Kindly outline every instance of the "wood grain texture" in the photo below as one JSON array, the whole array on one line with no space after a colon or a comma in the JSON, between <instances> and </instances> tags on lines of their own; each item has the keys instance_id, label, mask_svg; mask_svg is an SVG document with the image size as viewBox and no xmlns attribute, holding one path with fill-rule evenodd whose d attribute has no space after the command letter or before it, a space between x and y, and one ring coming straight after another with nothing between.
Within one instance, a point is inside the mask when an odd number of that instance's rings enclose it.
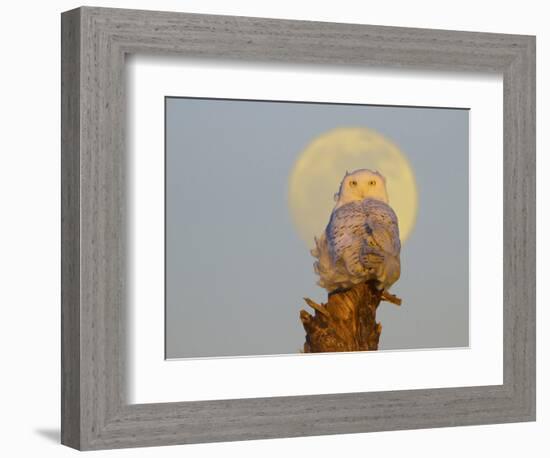
<instances>
[{"instance_id":1,"label":"wood grain texture","mask_svg":"<svg viewBox=\"0 0 550 458\"><path fill-rule=\"evenodd\" d=\"M78 449L96 449L299 436L524 421L535 419L535 38L526 36L219 16L84 7L62 15L62 433L62 443ZM147 53L284 63L291 65L379 66L456 71L502 72L504 79L504 385L495 386L247 399L158 404L128 405L125 394L126 271L126 195L125 102L124 58L127 53Z\"/></svg>"},{"instance_id":2,"label":"wood grain texture","mask_svg":"<svg viewBox=\"0 0 550 458\"><path fill-rule=\"evenodd\" d=\"M61 281L61 319L62 323L61 330L61 408L62 412L61 439L63 443L76 448L80 446L80 343L78 330L80 323L80 277L79 246L80 234L79 193L80 109L80 23L79 11L71 11L63 17L61 35L61 91L62 95L61 106L62 127L61 136L61 181L61 256L62 260Z\"/></svg>"},{"instance_id":3,"label":"wood grain texture","mask_svg":"<svg viewBox=\"0 0 550 458\"><path fill-rule=\"evenodd\" d=\"M379 305L383 298L383 292L377 289L374 282L363 282L343 291L338 291L330 293L326 304L318 304L310 299L305 298L306 303L315 310L314 316L305 310L300 310L300 318L306 333L305 342L303 348L304 353L348 352L355 351L373 351L377 350L382 329L382 325L376 321L376 313Z\"/></svg>"}]
</instances>

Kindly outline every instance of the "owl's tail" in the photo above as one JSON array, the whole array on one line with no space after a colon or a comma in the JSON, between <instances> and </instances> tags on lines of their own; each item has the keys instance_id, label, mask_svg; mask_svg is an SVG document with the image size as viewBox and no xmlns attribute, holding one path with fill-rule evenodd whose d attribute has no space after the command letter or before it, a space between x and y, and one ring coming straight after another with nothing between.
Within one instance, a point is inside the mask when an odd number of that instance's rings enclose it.
<instances>
[{"instance_id":1,"label":"owl's tail","mask_svg":"<svg viewBox=\"0 0 550 458\"><path fill-rule=\"evenodd\" d=\"M378 287L381 290L387 290L400 278L400 260L399 256L395 256L378 248L370 246L366 243L362 250L361 257L361 261L367 272L369 278L377 281Z\"/></svg>"}]
</instances>

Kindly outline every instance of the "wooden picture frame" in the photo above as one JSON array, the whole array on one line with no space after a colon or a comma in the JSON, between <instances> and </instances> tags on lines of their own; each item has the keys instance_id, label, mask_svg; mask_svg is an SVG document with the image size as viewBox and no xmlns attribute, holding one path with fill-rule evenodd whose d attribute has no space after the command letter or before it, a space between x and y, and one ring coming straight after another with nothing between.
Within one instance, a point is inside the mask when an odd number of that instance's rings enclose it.
<instances>
[{"instance_id":1,"label":"wooden picture frame","mask_svg":"<svg viewBox=\"0 0 550 458\"><path fill-rule=\"evenodd\" d=\"M256 439L527 421L535 420L535 37L527 36L344 24L84 7L62 13L62 443L81 450ZM503 385L432 389L151 404L128 404L126 400L125 342L126 272L125 100L124 57L131 52L298 63L337 64L501 73L504 81L504 312Z\"/></svg>"}]
</instances>

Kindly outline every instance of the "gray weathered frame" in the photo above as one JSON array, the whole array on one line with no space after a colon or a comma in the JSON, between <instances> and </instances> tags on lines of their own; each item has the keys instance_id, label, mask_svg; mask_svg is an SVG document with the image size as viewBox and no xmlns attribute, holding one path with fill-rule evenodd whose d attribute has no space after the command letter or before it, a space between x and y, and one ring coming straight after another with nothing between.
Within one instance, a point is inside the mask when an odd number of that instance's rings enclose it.
<instances>
[{"instance_id":1,"label":"gray weathered frame","mask_svg":"<svg viewBox=\"0 0 550 458\"><path fill-rule=\"evenodd\" d=\"M525 421L535 420L535 37L527 36L221 16L85 7L62 13L62 443L81 450L300 436ZM381 66L502 73L504 84L504 385L419 390L133 405L125 402L125 328L126 280L125 93L124 62L127 53L157 53L214 58L247 59L276 62Z\"/></svg>"}]
</instances>

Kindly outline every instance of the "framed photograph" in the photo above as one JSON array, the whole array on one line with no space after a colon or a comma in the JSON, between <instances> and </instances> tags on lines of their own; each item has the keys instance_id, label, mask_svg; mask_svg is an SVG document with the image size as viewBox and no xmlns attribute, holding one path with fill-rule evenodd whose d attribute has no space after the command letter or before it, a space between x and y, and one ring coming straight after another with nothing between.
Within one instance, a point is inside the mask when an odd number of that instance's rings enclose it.
<instances>
[{"instance_id":1,"label":"framed photograph","mask_svg":"<svg viewBox=\"0 0 550 458\"><path fill-rule=\"evenodd\" d=\"M62 444L82 450L349 433L535 420L535 37L527 36L83 7L62 14Z\"/></svg>"}]
</instances>

